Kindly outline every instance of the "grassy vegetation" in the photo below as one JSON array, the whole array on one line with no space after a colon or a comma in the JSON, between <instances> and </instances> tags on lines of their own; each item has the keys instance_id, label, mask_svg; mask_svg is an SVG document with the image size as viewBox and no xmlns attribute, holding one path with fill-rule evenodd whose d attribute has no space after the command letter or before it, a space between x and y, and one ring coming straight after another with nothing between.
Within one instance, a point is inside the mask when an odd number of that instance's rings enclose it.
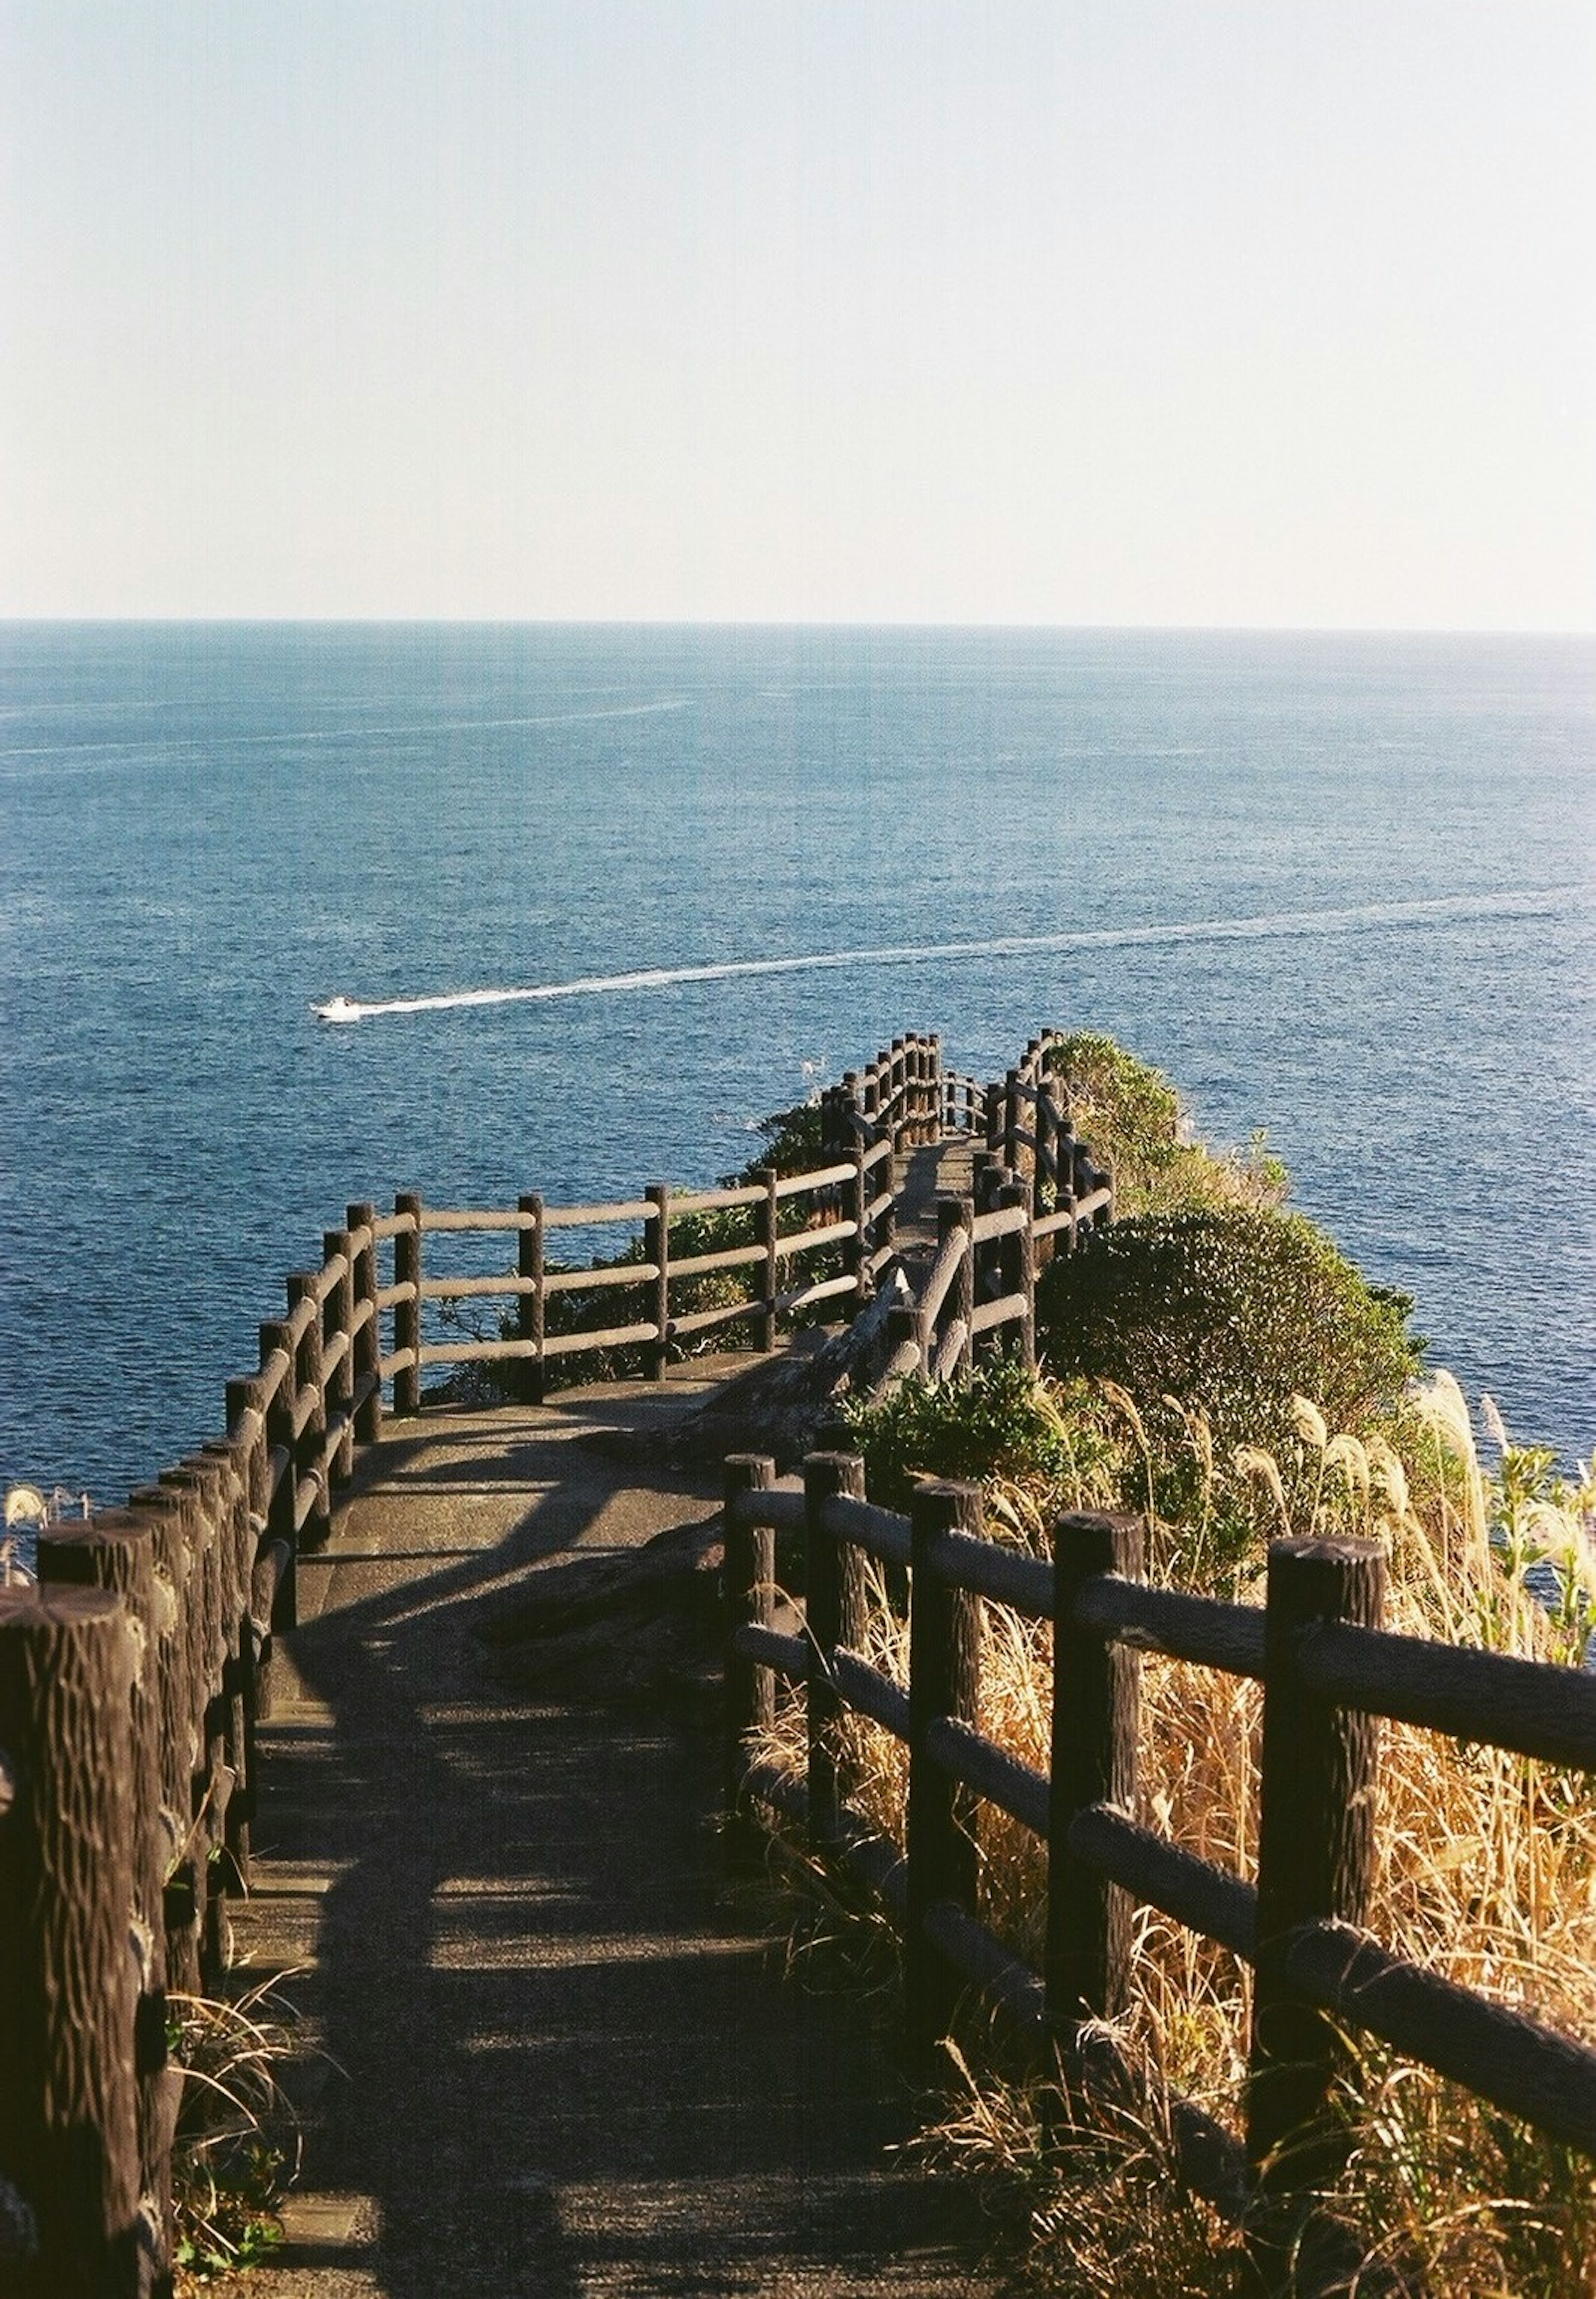
<instances>
[{"instance_id":1,"label":"grassy vegetation","mask_svg":"<svg viewBox=\"0 0 1596 2299\"><path fill-rule=\"evenodd\" d=\"M959 1392L911 1385L852 1416L874 1496L901 1506L917 1473L957 1474L984 1485L992 1534L1043 1551L1060 1509L1118 1505L1147 1515L1150 1578L1259 1602L1268 1540L1281 1532L1347 1532L1379 1540L1390 1556L1391 1626L1543 1661L1577 1665L1596 1617L1595 1488L1559 1474L1550 1454L1513 1444L1487 1403L1482 1440L1450 1374L1421 1380L1402 1302L1369 1287L1319 1231L1284 1210L1284 1182L1260 1157L1218 1158L1184 1138L1172 1089L1103 1039L1074 1038L1056 1050L1083 1138L1112 1158L1126 1220L1052 1271L1043 1288L1043 1377L1000 1359ZM1156 2103L1172 2086L1234 2122L1248 2043L1249 1972L1225 1952L1143 1911L1125 2048L1148 2070L1153 2112L1090 2146L1089 2167L1041 2151L1035 2099L961 2036L950 2068L953 2098L934 2145L942 2157L987 2175L1027 2237L1025 2272L1038 2291L1209 2295L1236 2287L1239 2238L1169 2179L1170 2150ZM1391 1724L1384 1735L1376 1931L1401 1954L1596 2043L1596 1811L1584 1777ZM1347 2105L1361 2133L1341 2195L1379 2261L1418 2262L1429 2290L1456 2299L1596 2290L1596 2169L1419 2069L1371 2048L1359 2054ZM1187 1848L1249 1879L1254 1872L1259 1688L1181 1664L1154 1662L1144 1672L1140 1817ZM1045 1770L1052 1674L1048 1631L992 1608L984 1661L983 1730ZM1034 1964L1044 1890L1041 1847L1015 1822L982 1809L982 1913ZM901 1833L907 1779L899 1743L855 1719L870 1816ZM902 1681L907 1638L882 1585L874 1629L878 1663ZM796 1714L778 1719L777 1754L800 1763Z\"/></svg>"},{"instance_id":2,"label":"grassy vegetation","mask_svg":"<svg viewBox=\"0 0 1596 2299\"><path fill-rule=\"evenodd\" d=\"M169 2005L168 2048L184 2076L173 2152L172 2179L174 2257L178 2298L268 2261L283 2238L276 2208L297 2170L298 2123L279 2080L282 2069L303 2051L297 2014L272 1983L263 1983L232 1999L172 1995Z\"/></svg>"}]
</instances>

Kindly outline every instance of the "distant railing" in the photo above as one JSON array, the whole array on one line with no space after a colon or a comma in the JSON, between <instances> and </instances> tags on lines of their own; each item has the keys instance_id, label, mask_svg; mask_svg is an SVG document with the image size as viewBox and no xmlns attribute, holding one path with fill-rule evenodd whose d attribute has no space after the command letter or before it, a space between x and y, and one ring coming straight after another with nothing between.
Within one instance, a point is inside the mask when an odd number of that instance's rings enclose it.
<instances>
[{"instance_id":1,"label":"distant railing","mask_svg":"<svg viewBox=\"0 0 1596 2299\"><path fill-rule=\"evenodd\" d=\"M1596 1679L1586 1672L1384 1631L1384 1554L1366 1540L1277 1540L1270 1549L1266 1606L1248 1607L1144 1585L1140 1519L1081 1515L1060 1520L1051 1562L985 1542L977 1488L925 1482L905 1516L869 1503L859 1456L821 1452L784 1481L768 1458L735 1456L726 1465L729 1810L760 1799L803 1826L817 1854L848 1866L885 1896L902 1928L906 2017L922 2046L946 2034L961 1990L983 1988L1033 2038L1056 2047L1073 2113L1124 2112L1131 2075L1103 2028L1128 2002L1134 1965L1132 1907L1151 1906L1233 1952L1255 1971L1244 2147L1191 2103L1176 2103L1173 2129L1187 2184L1248 2222L1268 2279L1283 2287L1310 2200L1332 2185L1357 2137L1339 2095L1350 2030L1369 2034L1559 2139L1596 2155L1596 2050L1390 1952L1367 1932L1375 1875L1380 1716L1577 1770L1596 1771ZM1263 1714L1256 1885L1177 1847L1135 1819L1141 1655L1156 1654L1262 1681ZM1051 1769L1025 1764L977 1730L983 1606L993 1602L1054 1626ZM1043 1839L1047 1855L1046 1948L1040 1975L1020 1963L979 1919L977 1807L991 1801ZM887 1842L856 1809L858 1748L843 1724L850 1711L871 1719L910 1749L906 1842ZM909 1682L897 1684L868 1660L867 1557L909 1574ZM774 1723L777 1676L803 1687L807 1771L777 1770L756 1751ZM802 1633L774 1627L777 1532L802 1545Z\"/></svg>"}]
</instances>

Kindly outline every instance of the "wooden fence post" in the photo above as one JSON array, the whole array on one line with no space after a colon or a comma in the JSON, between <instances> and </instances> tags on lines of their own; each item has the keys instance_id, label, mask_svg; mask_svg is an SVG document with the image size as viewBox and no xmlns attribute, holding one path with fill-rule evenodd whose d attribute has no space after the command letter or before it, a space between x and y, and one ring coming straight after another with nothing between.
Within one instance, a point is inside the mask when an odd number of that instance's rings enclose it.
<instances>
[{"instance_id":1,"label":"wooden fence post","mask_svg":"<svg viewBox=\"0 0 1596 2299\"><path fill-rule=\"evenodd\" d=\"M353 1320L354 1297L353 1242L347 1229L323 1232L324 1262L338 1257L345 1264L344 1274L330 1285L323 1300L320 1325L320 1342L324 1361L330 1354L336 1359L327 1374L325 1393L326 1421L328 1432L341 1416L344 1425L328 1457L327 1476L332 1486L346 1486L353 1472L354 1439L353 1418L354 1376Z\"/></svg>"},{"instance_id":2,"label":"wooden fence post","mask_svg":"<svg viewBox=\"0 0 1596 2299\"><path fill-rule=\"evenodd\" d=\"M295 1514L299 1519L301 1504L297 1489L307 1477L314 1481L315 1496L300 1525L300 1546L312 1551L323 1546L331 1530L328 1469L325 1457L328 1425L327 1395L324 1383L321 1307L319 1301L320 1278L317 1273L303 1272L292 1274L285 1281L291 1311L308 1300L313 1308L295 1349L295 1383L301 1399L295 1414L303 1413L299 1435L294 1448L295 1493Z\"/></svg>"},{"instance_id":3,"label":"wooden fence post","mask_svg":"<svg viewBox=\"0 0 1596 2299\"><path fill-rule=\"evenodd\" d=\"M135 2299L141 2281L139 2252L153 2247L154 2229L142 2219L139 2104L135 2046L137 1972L129 1938L133 1896L134 1778L130 1731L134 1642L121 1598L104 1589L44 1586L30 1590L0 1589L0 2165L15 2200L7 2216L21 2236L5 2267L6 2289L33 2299Z\"/></svg>"},{"instance_id":4,"label":"wooden fence post","mask_svg":"<svg viewBox=\"0 0 1596 2299\"><path fill-rule=\"evenodd\" d=\"M148 1512L130 1510L104 1512L84 1523L63 1523L46 1528L38 1542L39 1581L50 1589L72 1587L104 1589L121 1599L134 1648L129 1713L132 1827L131 1914L139 1985L134 2036L143 2191L162 2208L170 2188L170 2126L167 2110L166 1948L162 1898L166 1836L162 1815L162 1787L154 1523Z\"/></svg>"},{"instance_id":5,"label":"wooden fence post","mask_svg":"<svg viewBox=\"0 0 1596 2299\"><path fill-rule=\"evenodd\" d=\"M977 1894L977 1851L973 1831L976 1799L936 1764L928 1747L929 1727L940 1716L974 1725L977 1714L982 1626L981 1599L971 1591L949 1586L939 1575L931 1559L942 1533L954 1529L978 1536L984 1527L981 1494L976 1486L941 1481L920 1484L911 1498L910 1779L906 1837L908 1867L904 1947L905 2014L912 2044L925 2054L947 2033L961 1988L960 1975L927 1933L927 1913L944 1900L973 1913Z\"/></svg>"},{"instance_id":6,"label":"wooden fence post","mask_svg":"<svg viewBox=\"0 0 1596 2299\"><path fill-rule=\"evenodd\" d=\"M1102 1573L1139 1581L1143 1573L1143 1524L1139 1517L1080 1514L1060 1517L1054 1534L1054 1654L1049 1806L1048 1893L1044 1983L1049 2030L1067 2047L1080 2022L1114 2018L1127 2001L1130 1966L1130 1903L1128 1894L1069 1850L1068 1831L1077 1812L1100 1802L1135 1811L1141 1659L1134 1648L1074 1624L1074 1603L1083 1583Z\"/></svg>"},{"instance_id":7,"label":"wooden fence post","mask_svg":"<svg viewBox=\"0 0 1596 2299\"><path fill-rule=\"evenodd\" d=\"M1296 1670L1296 1647L1308 1625L1331 1620L1378 1628L1384 1609L1386 1565L1378 1543L1350 1540L1279 1540L1270 1547L1268 1573L1253 2029L1247 2112L1247 2143L1263 2203L1259 2243L1266 2277L1276 2275L1304 2201L1333 2182L1344 2162L1352 2136L1334 2101L1347 2056L1335 2021L1292 1988L1285 1956L1293 1930L1326 1918L1360 1926L1367 1918L1375 1876L1378 1720L1366 1713L1333 1707L1305 1690Z\"/></svg>"},{"instance_id":8,"label":"wooden fence post","mask_svg":"<svg viewBox=\"0 0 1596 2299\"><path fill-rule=\"evenodd\" d=\"M354 1238L365 1237L354 1253L353 1276L353 1315L362 1319L354 1336L353 1371L357 1388L365 1386L366 1392L355 1409L353 1435L356 1444L363 1446L377 1440L380 1433L383 1409L380 1378L381 1341L377 1301L378 1284L377 1242L373 1232L377 1217L375 1206L369 1201L348 1205L345 1216Z\"/></svg>"},{"instance_id":9,"label":"wooden fence post","mask_svg":"<svg viewBox=\"0 0 1596 2299\"><path fill-rule=\"evenodd\" d=\"M856 1231L855 1238L844 1247L844 1268L855 1277L856 1306L861 1306L872 1297L868 1215L871 1185L870 1174L866 1164L866 1143L860 1128L854 1128L851 1154L854 1174L849 1186L851 1214Z\"/></svg>"},{"instance_id":10,"label":"wooden fence post","mask_svg":"<svg viewBox=\"0 0 1596 2299\"><path fill-rule=\"evenodd\" d=\"M777 1175L774 1168L760 1168L752 1174L752 1181L764 1189L764 1197L753 1206L755 1241L764 1249L764 1261L755 1266L765 1306L753 1320L754 1347L766 1354L774 1350L777 1338L776 1299L779 1289L779 1265L777 1249L779 1226L779 1203L777 1193Z\"/></svg>"},{"instance_id":11,"label":"wooden fence post","mask_svg":"<svg viewBox=\"0 0 1596 2299\"><path fill-rule=\"evenodd\" d=\"M1012 1177L996 1191L996 1205L1001 1208L1024 1210L1027 1225L1000 1240L1001 1283L1003 1293L1019 1293L1026 1307L1019 1323L1020 1354L1027 1369L1034 1373L1036 1365L1035 1329L1035 1255L1031 1226L1030 1189L1023 1180Z\"/></svg>"},{"instance_id":12,"label":"wooden fence post","mask_svg":"<svg viewBox=\"0 0 1596 2299\"><path fill-rule=\"evenodd\" d=\"M160 1486L183 1496L187 1503L191 1565L187 1586L186 1659L188 1702L194 1743L188 1807L194 1821L191 1852L174 1879L178 1929L189 1920L185 1896L191 1901L202 1984L215 1982L223 1963L221 1913L213 1891L209 1859L221 1840L221 1823L205 1805L225 1762L228 1718L222 1694L226 1658L223 1622L223 1590L227 1535L222 1526L221 1465L197 1457L160 1474Z\"/></svg>"},{"instance_id":13,"label":"wooden fence post","mask_svg":"<svg viewBox=\"0 0 1596 2299\"><path fill-rule=\"evenodd\" d=\"M1001 1242L988 1240L972 1245L973 1303L979 1306L993 1299L1001 1289ZM975 1216L994 1211L1005 1177L1003 1170L988 1153L977 1153L973 1162L974 1200L973 1210ZM996 1329L989 1328L974 1341L972 1357L984 1360L993 1355L1002 1341Z\"/></svg>"},{"instance_id":14,"label":"wooden fence post","mask_svg":"<svg viewBox=\"0 0 1596 2299\"><path fill-rule=\"evenodd\" d=\"M669 1213L670 1186L666 1183L654 1183L644 1189L644 1195L653 1209L644 1223L644 1257L654 1265L656 1273L652 1286L653 1322L657 1329L658 1340L644 1344L645 1378L654 1382L663 1381L669 1357Z\"/></svg>"},{"instance_id":15,"label":"wooden fence post","mask_svg":"<svg viewBox=\"0 0 1596 2299\"><path fill-rule=\"evenodd\" d=\"M261 1404L261 1382L257 1377L228 1382L226 1395L229 1432L247 1431L244 1465L245 1479L238 1660L242 1714L243 1787L239 1819L240 1830L246 1830L256 1811L256 1730L261 1714L261 1674L263 1639L253 1610L254 1570L261 1549L267 1540L270 1502L270 1466L265 1439L265 1415Z\"/></svg>"},{"instance_id":16,"label":"wooden fence post","mask_svg":"<svg viewBox=\"0 0 1596 2299\"><path fill-rule=\"evenodd\" d=\"M518 1212L530 1220L518 1232L517 1275L530 1290L520 1292L518 1302L517 1333L521 1342L532 1344L536 1354L516 1361L515 1389L520 1403L539 1406L545 1400L546 1374L544 1349L545 1335L545 1238L544 1201L541 1193L522 1193L518 1199Z\"/></svg>"},{"instance_id":17,"label":"wooden fence post","mask_svg":"<svg viewBox=\"0 0 1596 2299\"><path fill-rule=\"evenodd\" d=\"M229 1440L209 1441L204 1451L225 1467L228 1483L221 1498L224 1529L223 1564L223 1660L222 1697L226 1719L227 1760L234 1777L225 1818L224 1843L233 1866L229 1890L248 1890L252 1844L249 1831L254 1781L253 1766L256 1702L254 1644L250 1604L255 1545L249 1505L250 1459L247 1445Z\"/></svg>"},{"instance_id":18,"label":"wooden fence post","mask_svg":"<svg viewBox=\"0 0 1596 2299\"><path fill-rule=\"evenodd\" d=\"M774 1682L770 1672L735 1651L731 1640L737 1628L746 1623L769 1624L773 1604L775 1580L775 1533L771 1528L752 1526L739 1520L734 1506L739 1495L768 1490L775 1484L775 1460L754 1455L733 1455L725 1459L723 1476L724 1584L727 1647L725 1672L726 1726L726 1810L728 1824L736 1826L743 1802L743 1784L750 1736L772 1725L775 1711Z\"/></svg>"},{"instance_id":19,"label":"wooden fence post","mask_svg":"<svg viewBox=\"0 0 1596 2299\"><path fill-rule=\"evenodd\" d=\"M199 1571L193 1512L188 1495L155 1485L134 1492L129 1506L149 1521L152 1527L154 1640L154 1659L161 1770L161 1854L163 1887L162 1904L168 1985L179 1992L198 1993L201 1982L197 1913L187 1852L194 1810L193 1780L201 1761L193 1714L192 1595Z\"/></svg>"},{"instance_id":20,"label":"wooden fence post","mask_svg":"<svg viewBox=\"0 0 1596 2299\"><path fill-rule=\"evenodd\" d=\"M422 1305L420 1292L422 1273L422 1201L416 1192L402 1192L395 1195L395 1213L408 1223L395 1237L395 1285L411 1288L411 1293L395 1303L395 1354L410 1353L408 1362L396 1366L394 1377L394 1413L400 1417L415 1417L420 1411L420 1351L422 1326Z\"/></svg>"},{"instance_id":21,"label":"wooden fence post","mask_svg":"<svg viewBox=\"0 0 1596 2299\"><path fill-rule=\"evenodd\" d=\"M822 1849L836 1838L840 1810L856 1786L846 1757L846 1707L835 1689L835 1655L839 1646L857 1650L863 1645L867 1623L864 1555L856 1544L837 1539L825 1528L826 1501L836 1494L865 1497L864 1459L854 1452L810 1453L804 1461L806 1620L810 1647L806 1688L808 1755L809 1826L812 1843Z\"/></svg>"},{"instance_id":22,"label":"wooden fence post","mask_svg":"<svg viewBox=\"0 0 1596 2299\"><path fill-rule=\"evenodd\" d=\"M972 1234L975 1206L968 1197L943 1197L937 1200L938 1251L955 1231L963 1232L963 1256L946 1298L944 1317L946 1327L961 1322L964 1331L956 1362L950 1369L952 1378L967 1376L973 1362L974 1346L971 1322L975 1302L974 1243Z\"/></svg>"},{"instance_id":23,"label":"wooden fence post","mask_svg":"<svg viewBox=\"0 0 1596 2299\"><path fill-rule=\"evenodd\" d=\"M281 1351L288 1367L278 1381L266 1409L266 1438L270 1474L274 1466L278 1473L268 1508L268 1539L286 1544L290 1562L278 1581L270 1624L274 1632L293 1629L297 1621L295 1562L298 1547L295 1477L295 1353L287 1322L265 1321L259 1325L259 1348L263 1369Z\"/></svg>"}]
</instances>

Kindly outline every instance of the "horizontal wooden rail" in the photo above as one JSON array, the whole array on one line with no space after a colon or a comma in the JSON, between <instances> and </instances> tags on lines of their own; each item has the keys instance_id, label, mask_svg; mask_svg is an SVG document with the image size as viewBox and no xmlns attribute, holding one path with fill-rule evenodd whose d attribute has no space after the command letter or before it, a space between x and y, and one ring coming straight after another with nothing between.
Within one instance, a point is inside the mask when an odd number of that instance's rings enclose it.
<instances>
[{"instance_id":1,"label":"horizontal wooden rail","mask_svg":"<svg viewBox=\"0 0 1596 2299\"><path fill-rule=\"evenodd\" d=\"M1150 1831L1112 1806L1098 1804L1077 1811L1068 1825L1068 1848L1072 1855L1113 1880L1140 1900L1218 1942L1248 1963L1255 1959L1257 1890L1241 1880Z\"/></svg>"},{"instance_id":2,"label":"horizontal wooden rail","mask_svg":"<svg viewBox=\"0 0 1596 2299\"><path fill-rule=\"evenodd\" d=\"M882 1562L906 1567L910 1556L910 1522L907 1516L848 1494L828 1496L824 1506L824 1528L833 1537L853 1544Z\"/></svg>"},{"instance_id":3,"label":"horizontal wooden rail","mask_svg":"<svg viewBox=\"0 0 1596 2299\"><path fill-rule=\"evenodd\" d=\"M949 1774L1044 1838L1049 1828L1050 1786L1048 1776L1018 1760L967 1724L950 1717L936 1717L927 1727L927 1754Z\"/></svg>"},{"instance_id":4,"label":"horizontal wooden rail","mask_svg":"<svg viewBox=\"0 0 1596 2299\"><path fill-rule=\"evenodd\" d=\"M1532 2019L1392 1955L1366 1935L1344 1924L1326 1921L1294 1934L1285 1955L1290 1976L1326 2009L1502 2108L1586 2154L1596 2151L1596 2052Z\"/></svg>"},{"instance_id":5,"label":"horizontal wooden rail","mask_svg":"<svg viewBox=\"0 0 1596 2299\"><path fill-rule=\"evenodd\" d=\"M968 1323L972 1334L980 1334L993 1331L1007 1324L1023 1322L1030 1312L1030 1298L1024 1292L1014 1292L977 1306L972 1311Z\"/></svg>"},{"instance_id":6,"label":"horizontal wooden rail","mask_svg":"<svg viewBox=\"0 0 1596 2299\"><path fill-rule=\"evenodd\" d=\"M1074 1594L1070 1616L1076 1625L1090 1628L1136 1649L1217 1668L1236 1675L1259 1679L1264 1673L1265 1616L1262 1610L1104 1575L1088 1580Z\"/></svg>"},{"instance_id":7,"label":"horizontal wooden rail","mask_svg":"<svg viewBox=\"0 0 1596 2299\"><path fill-rule=\"evenodd\" d=\"M1299 1641L1296 1662L1305 1683L1318 1697L1469 1740L1477 1739L1528 1756L1584 1771L1596 1771L1596 1676L1581 1671L1548 1671L1544 1664L1492 1652L1470 1649L1340 1623L1309 1629Z\"/></svg>"},{"instance_id":8,"label":"horizontal wooden rail","mask_svg":"<svg viewBox=\"0 0 1596 2299\"><path fill-rule=\"evenodd\" d=\"M903 1741L909 1735L909 1701L907 1692L861 1656L840 1647L831 1656L831 1675L844 1701Z\"/></svg>"},{"instance_id":9,"label":"horizontal wooden rail","mask_svg":"<svg viewBox=\"0 0 1596 2299\"><path fill-rule=\"evenodd\" d=\"M1038 1619L1052 1617L1055 1573L1052 1564L960 1531L946 1531L935 1540L930 1551L934 1569L950 1585L969 1590Z\"/></svg>"},{"instance_id":10,"label":"horizontal wooden rail","mask_svg":"<svg viewBox=\"0 0 1596 2299\"><path fill-rule=\"evenodd\" d=\"M535 1282L512 1274L485 1276L429 1278L421 1280L411 1297L426 1300L446 1300L477 1298L515 1298L535 1290Z\"/></svg>"},{"instance_id":11,"label":"horizontal wooden rail","mask_svg":"<svg viewBox=\"0 0 1596 2299\"><path fill-rule=\"evenodd\" d=\"M422 1233L480 1232L518 1232L536 1225L535 1217L517 1211L486 1209L443 1209L425 1208L421 1213L420 1224Z\"/></svg>"}]
</instances>

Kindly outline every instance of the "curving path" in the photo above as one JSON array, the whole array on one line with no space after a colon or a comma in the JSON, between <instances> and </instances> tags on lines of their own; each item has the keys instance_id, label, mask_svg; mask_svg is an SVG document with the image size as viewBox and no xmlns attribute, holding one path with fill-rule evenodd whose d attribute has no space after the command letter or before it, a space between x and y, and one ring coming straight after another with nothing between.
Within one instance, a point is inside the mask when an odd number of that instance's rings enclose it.
<instances>
[{"instance_id":1,"label":"curving path","mask_svg":"<svg viewBox=\"0 0 1596 2299\"><path fill-rule=\"evenodd\" d=\"M887 2152L912 2129L912 2097L873 2046L858 2000L810 1990L786 1976L754 1905L729 1890L716 1828L717 1747L702 1724L515 1689L477 1633L505 1599L573 1554L624 1550L713 1509L716 1477L664 1473L643 1489L601 1447L605 1432L668 1424L747 1357L686 1368L661 1385L568 1391L548 1407L396 1423L363 1460L325 1552L301 1564L301 1626L280 1649L250 1899L238 1909L235 1938L245 1972L307 1967L287 1986L338 2066L309 2065L310 2134L282 2261L236 2287L266 2298L544 2299L891 2294L950 2299L997 2287L975 2266L961 2198Z\"/></svg>"}]
</instances>

